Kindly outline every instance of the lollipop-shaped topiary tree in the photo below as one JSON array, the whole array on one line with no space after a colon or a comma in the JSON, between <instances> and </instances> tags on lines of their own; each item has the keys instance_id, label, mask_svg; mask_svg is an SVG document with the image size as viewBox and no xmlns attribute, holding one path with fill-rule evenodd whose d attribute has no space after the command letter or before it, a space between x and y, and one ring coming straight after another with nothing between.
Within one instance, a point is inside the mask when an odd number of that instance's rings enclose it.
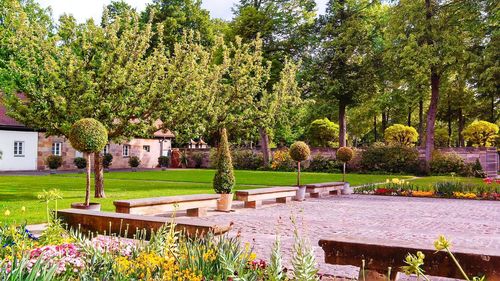
<instances>
[{"instance_id":1,"label":"lollipop-shaped topiary tree","mask_svg":"<svg viewBox=\"0 0 500 281\"><path fill-rule=\"evenodd\" d=\"M343 174L342 181L345 182L345 177L346 163L350 161L353 157L354 152L353 151L351 148L347 147L341 147L337 150L336 154L336 158L343 163Z\"/></svg>"},{"instance_id":2,"label":"lollipop-shaped topiary tree","mask_svg":"<svg viewBox=\"0 0 500 281\"><path fill-rule=\"evenodd\" d=\"M107 130L103 125L103 124L96 120L91 118L85 118L74 123L71 128L69 135L70 142L73 148L84 153L86 160L86 193L84 206L87 207L90 205L90 162L91 164L90 158L91 154L103 150L108 141L108 134Z\"/></svg>"},{"instance_id":3,"label":"lollipop-shaped topiary tree","mask_svg":"<svg viewBox=\"0 0 500 281\"><path fill-rule=\"evenodd\" d=\"M290 147L289 153L291 158L296 161L297 161L298 172L297 177L297 186L301 187L300 186L300 176L301 162L306 160L309 158L310 154L310 149L308 145L304 142L300 141L296 141L298 142L293 143Z\"/></svg>"}]
</instances>

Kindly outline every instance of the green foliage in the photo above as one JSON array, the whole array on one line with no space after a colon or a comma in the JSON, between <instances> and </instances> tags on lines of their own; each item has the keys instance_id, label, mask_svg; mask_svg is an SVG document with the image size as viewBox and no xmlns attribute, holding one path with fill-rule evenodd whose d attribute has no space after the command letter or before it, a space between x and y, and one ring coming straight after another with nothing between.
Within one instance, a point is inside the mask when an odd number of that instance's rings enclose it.
<instances>
[{"instance_id":1,"label":"green foliage","mask_svg":"<svg viewBox=\"0 0 500 281\"><path fill-rule=\"evenodd\" d=\"M171 157L165 156L160 156L158 159L158 164L161 168L165 168L169 166L170 158Z\"/></svg>"},{"instance_id":2,"label":"green foliage","mask_svg":"<svg viewBox=\"0 0 500 281\"><path fill-rule=\"evenodd\" d=\"M108 168L112 165L113 155L109 153L107 153L103 155L103 166L104 168Z\"/></svg>"},{"instance_id":3,"label":"green foliage","mask_svg":"<svg viewBox=\"0 0 500 281\"><path fill-rule=\"evenodd\" d=\"M336 159L344 163L350 162L354 155L354 153L352 149L348 147L342 147L338 149L336 153Z\"/></svg>"},{"instance_id":4,"label":"green foliage","mask_svg":"<svg viewBox=\"0 0 500 281\"><path fill-rule=\"evenodd\" d=\"M276 150L273 154L273 158L271 164L271 169L277 171L293 171L294 167L296 166L293 159L291 157L288 148L283 148Z\"/></svg>"},{"instance_id":5,"label":"green foliage","mask_svg":"<svg viewBox=\"0 0 500 281\"><path fill-rule=\"evenodd\" d=\"M73 124L69 133L69 139L72 147L79 151L86 153L100 152L105 147L108 142L108 132L101 122L91 118L86 118L78 121Z\"/></svg>"},{"instance_id":6,"label":"green foliage","mask_svg":"<svg viewBox=\"0 0 500 281\"><path fill-rule=\"evenodd\" d=\"M457 154L452 152L448 153L443 153L438 151L434 151L430 164L432 174L444 174L457 173L457 174L462 172L464 168L464 162L462 158Z\"/></svg>"},{"instance_id":7,"label":"green foliage","mask_svg":"<svg viewBox=\"0 0 500 281\"><path fill-rule=\"evenodd\" d=\"M342 169L342 164L338 162L333 158L324 157L323 155L319 154L313 156L311 160L307 169L308 171L315 172L333 173L340 172Z\"/></svg>"},{"instance_id":8,"label":"green foliage","mask_svg":"<svg viewBox=\"0 0 500 281\"><path fill-rule=\"evenodd\" d=\"M300 141L297 141L291 145L289 151L290 157L294 160L298 162L301 162L307 160L311 154L309 146L304 142Z\"/></svg>"},{"instance_id":9,"label":"green foliage","mask_svg":"<svg viewBox=\"0 0 500 281\"><path fill-rule=\"evenodd\" d=\"M50 169L56 170L62 166L63 160L61 156L53 155L49 155L46 159L46 163Z\"/></svg>"},{"instance_id":10,"label":"green foliage","mask_svg":"<svg viewBox=\"0 0 500 281\"><path fill-rule=\"evenodd\" d=\"M75 166L79 169L83 169L85 168L87 164L87 160L85 158L81 157L76 157L73 162Z\"/></svg>"},{"instance_id":11,"label":"green foliage","mask_svg":"<svg viewBox=\"0 0 500 281\"><path fill-rule=\"evenodd\" d=\"M255 152L250 149L236 149L232 151L232 156L233 164L235 169L250 170L256 170L264 165L263 157L262 153Z\"/></svg>"},{"instance_id":12,"label":"green foliage","mask_svg":"<svg viewBox=\"0 0 500 281\"><path fill-rule=\"evenodd\" d=\"M302 281L315 281L319 280L318 274L317 264L315 258L314 250L311 245L309 240L304 236L300 234L294 218L291 219L294 224L294 240L292 261L291 261L293 269L293 280Z\"/></svg>"},{"instance_id":13,"label":"green foliage","mask_svg":"<svg viewBox=\"0 0 500 281\"><path fill-rule=\"evenodd\" d=\"M418 134L416 130L412 127L399 124L396 124L389 127L385 130L384 135L385 140L388 145L400 145L409 147L414 145L418 139Z\"/></svg>"},{"instance_id":14,"label":"green foliage","mask_svg":"<svg viewBox=\"0 0 500 281\"><path fill-rule=\"evenodd\" d=\"M499 129L498 125L485 121L475 121L468 125L463 132L463 136L468 143L474 146L485 147L494 146L494 141L497 136Z\"/></svg>"},{"instance_id":15,"label":"green foliage","mask_svg":"<svg viewBox=\"0 0 500 281\"><path fill-rule=\"evenodd\" d=\"M217 152L217 170L213 182L213 187L216 193L225 194L230 194L235 184L235 179L234 175L232 162L226 129L225 128L221 130L221 136L219 146Z\"/></svg>"},{"instance_id":16,"label":"green foliage","mask_svg":"<svg viewBox=\"0 0 500 281\"><path fill-rule=\"evenodd\" d=\"M129 166L133 168L135 168L139 167L139 166L141 162L140 158L137 156L131 156L128 161Z\"/></svg>"},{"instance_id":17,"label":"green foliage","mask_svg":"<svg viewBox=\"0 0 500 281\"><path fill-rule=\"evenodd\" d=\"M362 169L366 171L373 171L399 173L412 173L417 172L419 165L418 159L419 155L418 151L414 148L401 146L395 146L375 145L369 147L363 151L361 156L362 160L361 161Z\"/></svg>"},{"instance_id":18,"label":"green foliage","mask_svg":"<svg viewBox=\"0 0 500 281\"><path fill-rule=\"evenodd\" d=\"M308 133L309 138L311 142L311 145L319 147L332 147L335 142L338 142L339 126L333 122L331 122L327 117L322 119L318 119L313 121L310 125Z\"/></svg>"},{"instance_id":19,"label":"green foliage","mask_svg":"<svg viewBox=\"0 0 500 281\"><path fill-rule=\"evenodd\" d=\"M450 144L450 138L446 129L442 128L439 128L435 130L434 139L434 143L435 147L441 148L444 147L448 147Z\"/></svg>"},{"instance_id":20,"label":"green foliage","mask_svg":"<svg viewBox=\"0 0 500 281\"><path fill-rule=\"evenodd\" d=\"M201 168L201 167L203 163L204 157L205 159L205 155L204 153L199 151L194 151L196 152L191 153L191 158L195 165L195 168Z\"/></svg>"}]
</instances>

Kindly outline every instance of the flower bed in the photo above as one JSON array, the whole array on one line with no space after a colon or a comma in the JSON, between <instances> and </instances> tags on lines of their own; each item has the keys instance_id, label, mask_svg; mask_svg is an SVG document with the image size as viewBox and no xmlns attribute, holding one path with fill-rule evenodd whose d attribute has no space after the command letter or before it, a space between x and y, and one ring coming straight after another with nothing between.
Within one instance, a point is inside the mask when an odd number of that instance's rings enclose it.
<instances>
[{"instance_id":1,"label":"flower bed","mask_svg":"<svg viewBox=\"0 0 500 281\"><path fill-rule=\"evenodd\" d=\"M500 180L496 180L489 178L485 178L482 182L486 185L475 185L467 184L457 181L446 181L440 182L428 187L424 187L413 184L409 181L401 180L396 178L391 180L387 179L386 183L377 185L367 185L356 188L354 192L358 194L383 195L388 196L400 196L421 197L444 198L469 199L500 200Z\"/></svg>"}]
</instances>

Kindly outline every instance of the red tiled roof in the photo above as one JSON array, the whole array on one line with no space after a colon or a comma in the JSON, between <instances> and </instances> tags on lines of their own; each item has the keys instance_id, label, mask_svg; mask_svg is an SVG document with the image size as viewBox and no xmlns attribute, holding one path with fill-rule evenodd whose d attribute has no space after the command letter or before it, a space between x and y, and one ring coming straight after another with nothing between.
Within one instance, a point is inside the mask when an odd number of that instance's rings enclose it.
<instances>
[{"instance_id":1,"label":"red tiled roof","mask_svg":"<svg viewBox=\"0 0 500 281\"><path fill-rule=\"evenodd\" d=\"M8 116L7 116L5 107L0 101L0 126L9 127L26 127L26 126L18 122L14 119Z\"/></svg>"}]
</instances>

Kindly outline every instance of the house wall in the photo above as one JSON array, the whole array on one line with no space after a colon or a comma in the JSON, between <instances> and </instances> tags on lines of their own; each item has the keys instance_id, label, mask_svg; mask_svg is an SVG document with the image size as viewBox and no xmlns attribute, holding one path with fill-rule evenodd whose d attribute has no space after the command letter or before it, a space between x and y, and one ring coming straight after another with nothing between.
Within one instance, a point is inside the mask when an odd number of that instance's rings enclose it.
<instances>
[{"instance_id":1,"label":"house wall","mask_svg":"<svg viewBox=\"0 0 500 281\"><path fill-rule=\"evenodd\" d=\"M141 160L140 168L153 168L157 166L160 153L160 142L156 139L133 139L130 141L122 144L110 143L109 152L113 155L113 159L111 169L129 168L128 162L131 156L138 156ZM38 139L38 153L37 170L47 170L46 160L48 156L52 155L52 144L56 142L61 142L62 146L61 155L63 159L63 164L60 170L72 170L76 169L73 163L75 157L80 156L78 152L74 149L66 138L53 136L47 137L42 133L40 133ZM130 145L129 157L123 156L123 145ZM164 151L171 149L171 140L165 140L163 147ZM144 146L150 146L150 151L148 152L144 150Z\"/></svg>"},{"instance_id":2,"label":"house wall","mask_svg":"<svg viewBox=\"0 0 500 281\"><path fill-rule=\"evenodd\" d=\"M0 130L0 149L3 153L2 159L0 161L0 171L14 171L35 170L37 165L37 148L38 132L18 131ZM20 141L24 142L24 156L14 156L14 141Z\"/></svg>"}]
</instances>

